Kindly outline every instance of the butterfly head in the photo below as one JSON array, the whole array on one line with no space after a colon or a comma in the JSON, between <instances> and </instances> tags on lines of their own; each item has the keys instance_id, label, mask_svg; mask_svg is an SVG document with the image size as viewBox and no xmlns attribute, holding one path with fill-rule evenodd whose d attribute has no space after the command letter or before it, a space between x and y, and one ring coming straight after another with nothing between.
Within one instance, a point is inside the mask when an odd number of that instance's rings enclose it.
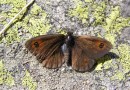
<instances>
[{"instance_id":1,"label":"butterfly head","mask_svg":"<svg viewBox=\"0 0 130 90\"><path fill-rule=\"evenodd\" d=\"M72 36L73 34L73 32L67 32L67 36Z\"/></svg>"},{"instance_id":2,"label":"butterfly head","mask_svg":"<svg viewBox=\"0 0 130 90\"><path fill-rule=\"evenodd\" d=\"M66 39L65 41L68 48L70 47L70 48L74 46L74 37L72 32L67 32Z\"/></svg>"}]
</instances>

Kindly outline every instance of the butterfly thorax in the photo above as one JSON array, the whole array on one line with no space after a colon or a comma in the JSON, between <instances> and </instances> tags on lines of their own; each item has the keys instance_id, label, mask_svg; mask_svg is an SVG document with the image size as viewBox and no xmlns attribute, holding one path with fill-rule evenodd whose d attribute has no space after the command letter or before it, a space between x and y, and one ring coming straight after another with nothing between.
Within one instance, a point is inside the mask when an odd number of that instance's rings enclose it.
<instances>
[{"instance_id":1,"label":"butterfly thorax","mask_svg":"<svg viewBox=\"0 0 130 90\"><path fill-rule=\"evenodd\" d=\"M73 33L69 32L68 32L66 36L66 38L65 42L68 49L68 58L67 65L70 66L72 65L72 49L74 45L75 41L74 43L74 38Z\"/></svg>"},{"instance_id":2,"label":"butterfly thorax","mask_svg":"<svg viewBox=\"0 0 130 90\"><path fill-rule=\"evenodd\" d=\"M67 46L68 49L71 49L74 45L74 37L72 32L68 32L66 36L66 38L65 42Z\"/></svg>"}]
</instances>

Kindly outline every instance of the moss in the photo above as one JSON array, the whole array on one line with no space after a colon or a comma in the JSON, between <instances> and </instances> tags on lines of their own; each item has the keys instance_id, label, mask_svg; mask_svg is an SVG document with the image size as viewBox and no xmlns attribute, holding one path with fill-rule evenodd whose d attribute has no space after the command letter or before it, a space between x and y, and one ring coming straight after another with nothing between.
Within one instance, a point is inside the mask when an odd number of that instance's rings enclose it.
<instances>
[{"instance_id":1,"label":"moss","mask_svg":"<svg viewBox=\"0 0 130 90\"><path fill-rule=\"evenodd\" d=\"M25 74L25 75L22 80L22 85L28 87L29 89L30 90L36 90L37 84L37 83L33 81L32 77L31 77L29 72L27 70Z\"/></svg>"},{"instance_id":2,"label":"moss","mask_svg":"<svg viewBox=\"0 0 130 90\"><path fill-rule=\"evenodd\" d=\"M14 79L11 75L11 73L7 71L4 67L4 65L1 59L0 62L0 84L4 84L10 86L12 86L16 83L14 83Z\"/></svg>"}]
</instances>

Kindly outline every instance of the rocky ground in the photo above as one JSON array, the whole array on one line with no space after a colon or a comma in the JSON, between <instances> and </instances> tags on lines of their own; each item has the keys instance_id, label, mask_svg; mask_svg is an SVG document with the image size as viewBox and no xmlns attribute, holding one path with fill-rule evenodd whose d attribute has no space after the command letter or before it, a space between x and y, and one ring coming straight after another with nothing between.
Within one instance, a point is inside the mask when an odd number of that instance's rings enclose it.
<instances>
[{"instance_id":1,"label":"rocky ground","mask_svg":"<svg viewBox=\"0 0 130 90\"><path fill-rule=\"evenodd\" d=\"M0 90L130 90L130 0L35 0L29 7L20 14L0 37ZM77 72L72 69L65 64L61 68L57 69L51 69L43 68L42 66L31 53L28 52L25 47L25 43L29 38L45 34L51 34L62 33L64 34L68 31L72 31L76 35L88 35L101 37L106 39L112 43L113 47L109 53L103 57L97 60L97 65L91 72L87 72L83 73ZM30 2L30 0L9 0L3 1L5 0L0 0L0 31L26 4Z\"/></svg>"}]
</instances>

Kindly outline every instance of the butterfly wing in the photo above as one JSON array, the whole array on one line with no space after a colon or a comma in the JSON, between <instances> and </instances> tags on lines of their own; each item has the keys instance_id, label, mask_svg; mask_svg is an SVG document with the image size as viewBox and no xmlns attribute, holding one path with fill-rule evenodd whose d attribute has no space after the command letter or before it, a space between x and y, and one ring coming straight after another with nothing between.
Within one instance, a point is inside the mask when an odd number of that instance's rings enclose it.
<instances>
[{"instance_id":1,"label":"butterfly wing","mask_svg":"<svg viewBox=\"0 0 130 90\"><path fill-rule=\"evenodd\" d=\"M65 36L61 34L57 34L59 35L43 35L35 37L27 41L25 45L28 50L34 55L35 55L38 61L43 64L44 67L51 68L56 68L60 67L64 62L64 58L63 60L64 55L62 49L62 45L63 45L65 40Z\"/></svg>"},{"instance_id":2,"label":"butterfly wing","mask_svg":"<svg viewBox=\"0 0 130 90\"><path fill-rule=\"evenodd\" d=\"M101 57L107 53L112 47L111 43L108 41L104 39L96 37L90 36L77 36L77 37L75 36L74 40L75 42L74 47L72 49L72 68L76 70L77 71L83 72L88 71L92 68L95 63L95 60L94 59Z\"/></svg>"}]
</instances>

